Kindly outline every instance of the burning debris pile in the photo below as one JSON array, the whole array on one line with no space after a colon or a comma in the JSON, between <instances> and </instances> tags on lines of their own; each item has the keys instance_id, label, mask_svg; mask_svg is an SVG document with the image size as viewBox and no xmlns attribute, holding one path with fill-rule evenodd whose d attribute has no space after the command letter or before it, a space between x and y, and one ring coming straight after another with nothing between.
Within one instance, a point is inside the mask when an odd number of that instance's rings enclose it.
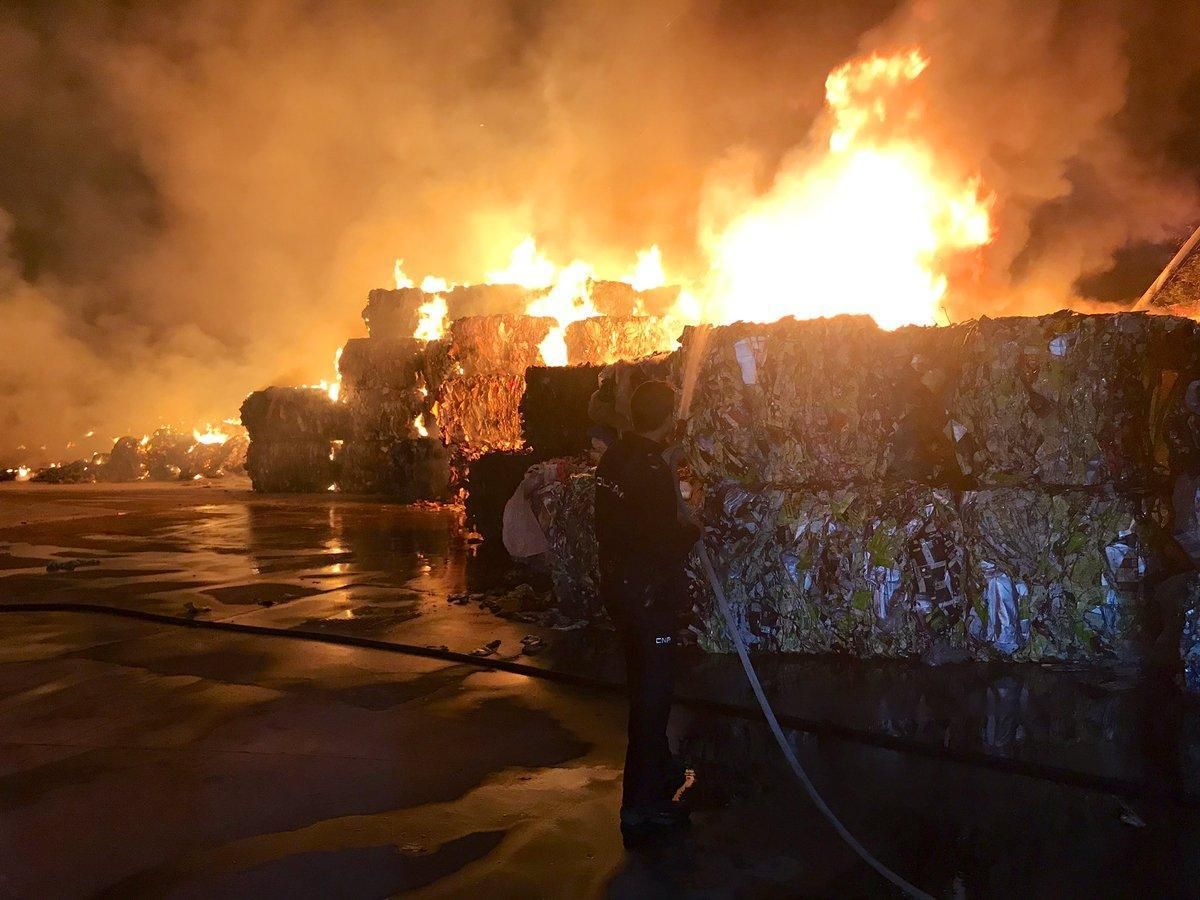
<instances>
[{"instance_id":1,"label":"burning debris pile","mask_svg":"<svg viewBox=\"0 0 1200 900\"><path fill-rule=\"evenodd\" d=\"M112 449L106 453L95 453L90 458L54 464L38 469L23 467L0 471L0 481L8 480L47 484L118 483L144 481L188 481L219 478L245 471L250 438L236 422L228 422L217 429L207 425L203 432L196 428L190 435L165 426L141 438L127 436L114 439Z\"/></svg>"},{"instance_id":2,"label":"burning debris pile","mask_svg":"<svg viewBox=\"0 0 1200 900\"><path fill-rule=\"evenodd\" d=\"M763 649L843 652L859 655L1041 659L1133 658L1153 586L1171 573L1173 462L1187 452L1188 387L1200 376L1200 336L1191 320L1130 314L1088 316L1062 313L1038 318L983 320L945 328L902 328L890 333L853 318L689 330L683 343L696 375L686 435L692 463L704 484L708 544L749 643ZM702 641L712 649L727 649L719 619L698 576Z\"/></svg>"}]
</instances>

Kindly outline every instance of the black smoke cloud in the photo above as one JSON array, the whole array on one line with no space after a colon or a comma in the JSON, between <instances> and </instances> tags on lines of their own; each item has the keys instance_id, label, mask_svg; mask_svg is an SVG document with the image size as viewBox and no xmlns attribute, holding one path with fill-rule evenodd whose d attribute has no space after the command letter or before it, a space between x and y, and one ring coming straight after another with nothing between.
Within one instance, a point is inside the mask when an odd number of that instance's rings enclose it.
<instances>
[{"instance_id":1,"label":"black smoke cloud","mask_svg":"<svg viewBox=\"0 0 1200 900\"><path fill-rule=\"evenodd\" d=\"M813 4L668 0L659 3L509 2L368 3L251 1L9 5L0 10L0 464L68 457L124 433L224 419L256 386L329 378L335 347L363 330L358 315L367 289L389 283L392 258L403 256L407 272L470 280L502 265L512 244L530 232L555 259L586 258L612 270L629 267L636 249L657 241L673 272L701 276L700 213L734 160L751 155L764 189L820 113L825 73L857 52L919 44L929 52L931 122L960 161L996 192L999 232L977 287L1000 309L1080 302L1078 278L1103 274L1130 245L1161 255L1195 215L1197 44L1196 16L1175 3L895 3Z\"/></svg>"}]
</instances>

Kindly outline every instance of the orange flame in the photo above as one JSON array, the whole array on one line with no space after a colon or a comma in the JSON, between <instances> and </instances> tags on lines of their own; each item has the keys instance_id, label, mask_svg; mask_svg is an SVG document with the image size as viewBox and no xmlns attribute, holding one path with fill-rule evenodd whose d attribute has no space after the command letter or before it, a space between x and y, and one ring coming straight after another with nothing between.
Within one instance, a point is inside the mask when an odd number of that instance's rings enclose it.
<instances>
[{"instance_id":1,"label":"orange flame","mask_svg":"<svg viewBox=\"0 0 1200 900\"><path fill-rule=\"evenodd\" d=\"M206 424L203 432L198 429L193 429L193 437L196 443L205 445L224 444L232 436L216 428L215 430L211 424Z\"/></svg>"},{"instance_id":2,"label":"orange flame","mask_svg":"<svg viewBox=\"0 0 1200 900\"><path fill-rule=\"evenodd\" d=\"M703 319L721 322L737 320L772 321L788 314L801 318L848 313L867 313L886 329L909 323L934 324L948 286L943 264L949 255L978 248L991 241L990 198L982 195L977 180L953 176L928 143L907 133L919 113L919 104L897 103L897 94L914 83L929 61L916 50L889 57L875 56L841 66L828 77L825 96L833 118L826 151L810 166L786 168L766 194L753 199L709 244L711 270L703 305Z\"/></svg>"}]
</instances>

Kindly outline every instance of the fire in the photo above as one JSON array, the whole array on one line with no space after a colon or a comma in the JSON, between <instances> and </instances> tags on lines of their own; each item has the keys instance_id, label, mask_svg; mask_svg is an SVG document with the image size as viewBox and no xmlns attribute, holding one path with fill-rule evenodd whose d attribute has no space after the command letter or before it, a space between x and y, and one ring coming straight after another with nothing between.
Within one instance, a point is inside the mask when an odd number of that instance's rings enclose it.
<instances>
[{"instance_id":1,"label":"fire","mask_svg":"<svg viewBox=\"0 0 1200 900\"><path fill-rule=\"evenodd\" d=\"M912 134L920 104L899 102L930 63L917 50L889 57L874 56L838 67L826 80L826 98L832 121L826 150L811 165L786 169L766 194L756 198L709 243L711 266L703 310L705 320L726 322L735 320L772 321L788 314L803 318L848 313L868 313L883 327L936 323L947 286L944 264L948 256L981 247L991 240L990 198L982 195L977 181L950 173L928 142Z\"/></svg>"},{"instance_id":2,"label":"fire","mask_svg":"<svg viewBox=\"0 0 1200 900\"><path fill-rule=\"evenodd\" d=\"M449 290L450 286L444 278L430 275L423 279L421 286L423 293L435 295L418 308L419 321L413 338L426 341L439 339L444 335L448 310L448 304L443 294Z\"/></svg>"},{"instance_id":3,"label":"fire","mask_svg":"<svg viewBox=\"0 0 1200 900\"><path fill-rule=\"evenodd\" d=\"M413 423L414 427L417 431L420 437L428 437L428 430L425 424L423 413L415 417Z\"/></svg>"},{"instance_id":4,"label":"fire","mask_svg":"<svg viewBox=\"0 0 1200 900\"><path fill-rule=\"evenodd\" d=\"M487 281L492 284L515 284L532 290L548 288L554 284L558 273L558 267L538 251L535 239L528 235L511 253L509 266L505 269L487 272Z\"/></svg>"},{"instance_id":5,"label":"fire","mask_svg":"<svg viewBox=\"0 0 1200 900\"><path fill-rule=\"evenodd\" d=\"M646 291L664 286L667 282L660 249L656 243L647 248L638 252L634 270L620 279L632 285L636 291Z\"/></svg>"},{"instance_id":6,"label":"fire","mask_svg":"<svg viewBox=\"0 0 1200 900\"><path fill-rule=\"evenodd\" d=\"M230 439L230 435L215 428L210 424L206 424L203 432L198 429L193 429L193 437L196 443L206 445L223 444Z\"/></svg>"},{"instance_id":7,"label":"fire","mask_svg":"<svg viewBox=\"0 0 1200 900\"><path fill-rule=\"evenodd\" d=\"M399 290L414 287L414 282L404 274L402 266L404 264L402 259L396 258L394 262L393 275L396 290Z\"/></svg>"}]
</instances>

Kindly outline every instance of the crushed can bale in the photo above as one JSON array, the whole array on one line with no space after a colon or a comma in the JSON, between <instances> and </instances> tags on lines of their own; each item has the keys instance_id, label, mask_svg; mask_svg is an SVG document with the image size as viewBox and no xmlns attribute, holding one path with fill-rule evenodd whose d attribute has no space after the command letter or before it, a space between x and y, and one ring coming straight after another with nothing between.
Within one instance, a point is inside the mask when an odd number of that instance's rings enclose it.
<instances>
[{"instance_id":1,"label":"crushed can bale","mask_svg":"<svg viewBox=\"0 0 1200 900\"><path fill-rule=\"evenodd\" d=\"M965 648L967 604L963 589L963 557L961 528L952 493L921 485L846 487L813 491L755 490L728 481L709 491L705 498L706 544L746 643L755 649L807 653L841 653L859 656L912 657ZM689 571L697 607L700 643L708 650L726 652L731 649L718 608L695 559Z\"/></svg>"},{"instance_id":2,"label":"crushed can bale","mask_svg":"<svg viewBox=\"0 0 1200 900\"><path fill-rule=\"evenodd\" d=\"M248 448L246 468L255 491L271 493L300 493L326 491L336 480L330 440L289 441L273 441L253 440Z\"/></svg>"},{"instance_id":3,"label":"crushed can bale","mask_svg":"<svg viewBox=\"0 0 1200 900\"><path fill-rule=\"evenodd\" d=\"M521 431L520 402L524 389L524 375L495 374L453 378L443 383L437 397L437 418L442 441L446 444L462 447L471 455L497 450L506 451L517 450L523 446Z\"/></svg>"},{"instance_id":4,"label":"crushed can bale","mask_svg":"<svg viewBox=\"0 0 1200 900\"><path fill-rule=\"evenodd\" d=\"M252 441L261 440L275 442L330 440L346 438L349 427L345 407L332 400L324 390L305 387L270 387L249 394L240 409L241 422L245 426Z\"/></svg>"},{"instance_id":5,"label":"crushed can bale","mask_svg":"<svg viewBox=\"0 0 1200 900\"><path fill-rule=\"evenodd\" d=\"M569 456L585 452L591 447L588 432L591 422L588 412L589 400L598 387L599 366L535 367L527 368L525 375L525 389L520 402L521 427L524 441L540 457Z\"/></svg>"},{"instance_id":6,"label":"crushed can bale","mask_svg":"<svg viewBox=\"0 0 1200 900\"><path fill-rule=\"evenodd\" d=\"M1131 313L1084 315L1066 311L1042 317L984 318L961 326L961 368L949 400L947 433L953 441L962 473L987 485L1035 482L1049 485L1140 484L1164 473L1170 453L1166 426L1182 402L1180 390L1197 377L1195 323L1174 317Z\"/></svg>"},{"instance_id":7,"label":"crushed can bale","mask_svg":"<svg viewBox=\"0 0 1200 900\"><path fill-rule=\"evenodd\" d=\"M1077 489L1001 488L964 493L960 502L969 569L966 581L970 604L968 632L981 657L994 656L1024 660L1135 659L1140 618L1148 600L1147 571L1159 565L1161 539L1166 532L1161 523L1168 518L1167 498L1153 493L1131 494L1109 489Z\"/></svg>"},{"instance_id":8,"label":"crushed can bale","mask_svg":"<svg viewBox=\"0 0 1200 900\"><path fill-rule=\"evenodd\" d=\"M466 317L452 321L448 331L448 354L456 373L468 377L497 374L523 375L527 367L542 364L539 346L556 324L554 318L509 314Z\"/></svg>"},{"instance_id":9,"label":"crushed can bale","mask_svg":"<svg viewBox=\"0 0 1200 900\"><path fill-rule=\"evenodd\" d=\"M947 350L955 329L908 327L885 333L867 316L841 316L803 321L784 319L771 325L739 324L715 328L685 328L680 370L684 384L694 375L686 434L690 461L704 481L736 480L752 485L832 484L876 481L891 475L934 483L953 460L953 447L937 433L944 420L940 397L952 375L953 359Z\"/></svg>"},{"instance_id":10,"label":"crushed can bale","mask_svg":"<svg viewBox=\"0 0 1200 900\"><path fill-rule=\"evenodd\" d=\"M571 364L607 365L620 360L634 360L662 352L671 352L678 344L676 327L666 320L654 317L625 315L592 317L571 323L565 331L568 360Z\"/></svg>"}]
</instances>

